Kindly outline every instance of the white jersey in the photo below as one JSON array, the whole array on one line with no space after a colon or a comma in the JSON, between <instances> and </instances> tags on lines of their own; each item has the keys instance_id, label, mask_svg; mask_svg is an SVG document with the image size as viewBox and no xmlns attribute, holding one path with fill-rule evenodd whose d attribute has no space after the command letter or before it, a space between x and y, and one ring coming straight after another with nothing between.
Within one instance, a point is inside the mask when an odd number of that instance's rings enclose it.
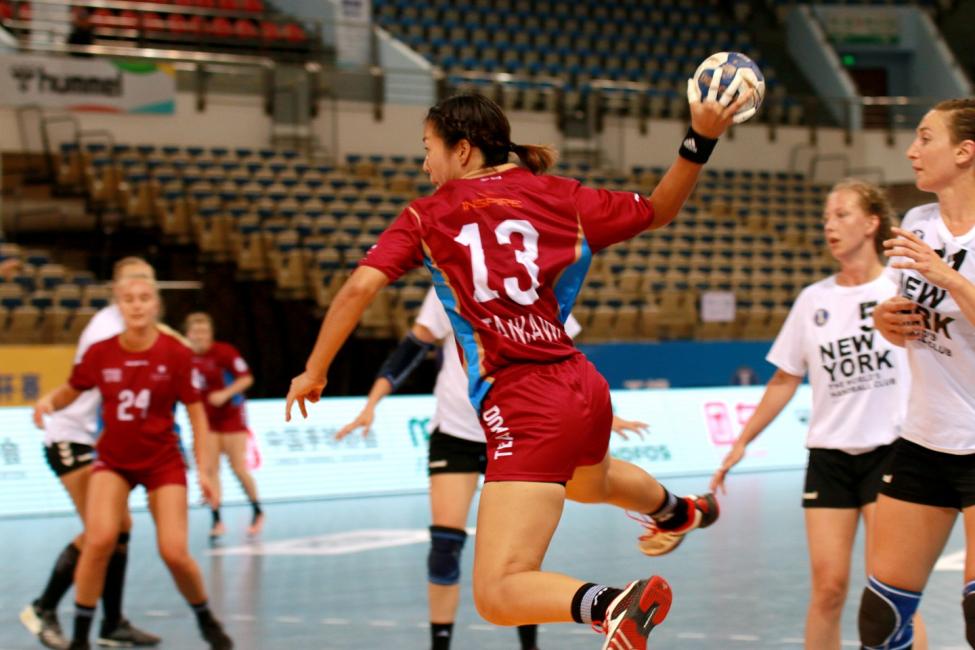
<instances>
[{"instance_id":1,"label":"white jersey","mask_svg":"<svg viewBox=\"0 0 975 650\"><path fill-rule=\"evenodd\" d=\"M898 436L904 419L910 384L906 354L902 348L893 345L874 330L872 313L875 306L896 295L896 284L884 273L876 279L858 286L840 286L833 275L807 287L799 294L767 357L768 361L785 372L800 377L808 373L813 395L812 411L806 442L808 448L838 449L851 453L862 453L894 441Z\"/></svg>"},{"instance_id":2,"label":"white jersey","mask_svg":"<svg viewBox=\"0 0 975 650\"><path fill-rule=\"evenodd\" d=\"M101 402L99 391L95 388L84 392L70 405L52 414L46 421L44 443L47 447L58 442L72 442L94 446L98 427L98 419ZM91 345L119 334L124 330L124 322L119 308L113 304L98 311L83 331L79 339L74 361L76 365Z\"/></svg>"},{"instance_id":3,"label":"white jersey","mask_svg":"<svg viewBox=\"0 0 975 650\"><path fill-rule=\"evenodd\" d=\"M899 286L898 293L916 303L925 321L922 339L908 342L906 346L915 388L911 393L902 437L933 450L955 454L975 454L975 326L968 320L947 290L929 283L918 272L911 270L893 270ZM934 203L917 207L907 213L900 228L913 232L935 250L970 282L975 282L975 228L959 236L952 235L943 222L938 205Z\"/></svg>"},{"instance_id":4,"label":"white jersey","mask_svg":"<svg viewBox=\"0 0 975 650\"><path fill-rule=\"evenodd\" d=\"M439 340L443 341L443 363L437 377L434 392L436 404L434 416L431 421L431 428L439 428L441 432L455 437L478 442L485 442L486 438L468 394L468 377L463 368L454 339L452 326L445 310L432 287L426 295L415 322L425 327ZM570 315L565 324L566 333L571 337L576 336L581 330L579 323Z\"/></svg>"}]
</instances>

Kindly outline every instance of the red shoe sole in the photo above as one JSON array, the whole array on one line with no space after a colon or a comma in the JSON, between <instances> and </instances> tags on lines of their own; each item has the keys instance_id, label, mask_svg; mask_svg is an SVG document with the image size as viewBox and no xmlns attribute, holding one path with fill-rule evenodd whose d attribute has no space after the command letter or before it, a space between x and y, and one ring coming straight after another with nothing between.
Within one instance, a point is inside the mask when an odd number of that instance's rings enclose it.
<instances>
[{"instance_id":1,"label":"red shoe sole","mask_svg":"<svg viewBox=\"0 0 975 650\"><path fill-rule=\"evenodd\" d=\"M670 586L665 579L659 576L652 576L645 587L640 597L639 603L641 610L648 612L655 607L656 609L652 614L648 623L644 628L647 633L662 622L668 614L671 607L673 596Z\"/></svg>"}]
</instances>

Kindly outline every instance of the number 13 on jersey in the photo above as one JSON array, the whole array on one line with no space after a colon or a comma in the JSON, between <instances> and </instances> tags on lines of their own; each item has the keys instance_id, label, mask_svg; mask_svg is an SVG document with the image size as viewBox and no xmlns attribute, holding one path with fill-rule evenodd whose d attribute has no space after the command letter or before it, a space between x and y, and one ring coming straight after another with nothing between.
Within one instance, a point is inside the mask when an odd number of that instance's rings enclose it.
<instances>
[{"instance_id":1,"label":"number 13 on jersey","mask_svg":"<svg viewBox=\"0 0 975 650\"><path fill-rule=\"evenodd\" d=\"M522 235L522 250L513 249L515 260L525 268L531 280L531 286L526 290L520 288L517 277L506 277L503 281L504 290L510 299L519 304L527 306L537 301L539 296L536 290L540 285L538 278L539 268L536 263L538 255L538 232L528 220L509 219L500 223L493 232L500 245L512 246L511 236L516 233ZM455 241L471 249L471 262L475 301L486 302L499 298L500 294L488 285L489 274L478 223L470 223L463 226Z\"/></svg>"}]
</instances>

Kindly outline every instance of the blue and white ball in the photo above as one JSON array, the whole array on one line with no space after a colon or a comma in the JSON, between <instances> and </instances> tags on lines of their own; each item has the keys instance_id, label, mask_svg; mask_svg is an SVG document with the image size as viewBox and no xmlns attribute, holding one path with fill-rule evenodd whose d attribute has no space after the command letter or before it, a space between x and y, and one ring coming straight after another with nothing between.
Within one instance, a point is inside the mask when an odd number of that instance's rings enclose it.
<instances>
[{"instance_id":1,"label":"blue and white ball","mask_svg":"<svg viewBox=\"0 0 975 650\"><path fill-rule=\"evenodd\" d=\"M754 116L763 101L765 93L765 80L760 68L747 56L738 52L720 52L711 55L698 66L689 85L689 99L695 102L695 98L701 100L716 100L726 106L737 99L739 95L749 89L753 91L752 98L735 114L734 123L741 123Z\"/></svg>"}]
</instances>

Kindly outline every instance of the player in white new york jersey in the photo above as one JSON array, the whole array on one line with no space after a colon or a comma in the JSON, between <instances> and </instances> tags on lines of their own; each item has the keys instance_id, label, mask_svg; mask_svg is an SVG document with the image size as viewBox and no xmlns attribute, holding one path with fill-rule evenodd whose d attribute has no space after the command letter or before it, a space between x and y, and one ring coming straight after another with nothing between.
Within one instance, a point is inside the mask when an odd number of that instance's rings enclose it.
<instances>
[{"instance_id":1,"label":"player in white new york jersey","mask_svg":"<svg viewBox=\"0 0 975 650\"><path fill-rule=\"evenodd\" d=\"M356 419L337 432L340 439L360 427L366 435L374 419L376 406L383 398L396 390L423 359L434 344L442 344L443 360L435 382L435 411L430 424L432 431L429 441L430 500L432 513L431 548L428 557L428 593L431 634L431 650L448 650L451 645L454 623L459 601L460 555L467 537L466 523L480 475L484 473L487 463L485 434L468 397L468 380L457 350L449 317L432 287L426 294L412 329L384 364L371 390L366 404ZM537 625L525 625L517 628L522 650L534 650L537 646ZM614 417L613 430L625 437L626 430L641 433L647 425ZM570 314L565 324L566 333L573 338L582 330L579 324Z\"/></svg>"},{"instance_id":2,"label":"player in white new york jersey","mask_svg":"<svg viewBox=\"0 0 975 650\"><path fill-rule=\"evenodd\" d=\"M965 521L966 555L962 604L968 643L975 648L975 98L941 102L925 115L907 152L919 189L936 194L938 202L911 210L886 246L899 295L878 306L875 315L876 327L890 342L906 347L912 375L912 385L906 417L877 505L874 544L869 551L870 582L862 597L859 614L861 643L866 648L911 647L911 629L904 623L917 608L926 583L960 511Z\"/></svg>"},{"instance_id":3,"label":"player in white new york jersey","mask_svg":"<svg viewBox=\"0 0 975 650\"><path fill-rule=\"evenodd\" d=\"M849 180L836 184L827 197L822 224L830 252L840 264L840 272L806 287L796 300L766 359L777 367L756 410L712 480L712 491L723 484L727 472L744 457L746 446L763 431L788 403L806 374L813 392L812 414L806 439L809 455L803 498L812 580L805 632L806 648L840 648L841 616L850 578L851 557L859 522L862 517L869 547L875 503L894 440L901 429L910 381L905 353L873 330L873 307L896 294L896 286L886 273L882 259L883 243L890 235L892 208L880 189L863 181Z\"/></svg>"}]
</instances>

